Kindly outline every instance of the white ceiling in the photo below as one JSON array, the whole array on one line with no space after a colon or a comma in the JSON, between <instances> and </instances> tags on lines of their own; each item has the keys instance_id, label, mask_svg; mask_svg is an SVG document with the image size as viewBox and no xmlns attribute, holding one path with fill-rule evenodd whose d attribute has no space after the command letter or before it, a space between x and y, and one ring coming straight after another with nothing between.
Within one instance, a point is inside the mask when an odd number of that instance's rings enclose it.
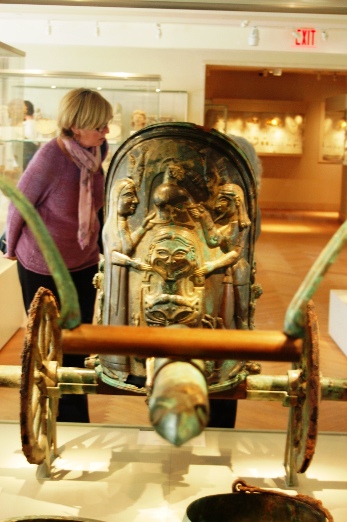
<instances>
[{"instance_id":1,"label":"white ceiling","mask_svg":"<svg viewBox=\"0 0 347 522\"><path fill-rule=\"evenodd\" d=\"M0 40L19 49L26 45L83 45L99 47L105 46L165 49L202 49L227 51L232 50L250 50L247 40L251 28L256 25L261 32L260 46L255 50L269 52L274 51L274 41L279 42L277 51L290 51L293 41L292 31L298 27L315 27L318 33L324 30L329 32L329 39L323 42L317 35L317 52L345 55L347 46L347 1L339 0L311 0L290 2L285 0L268 1L256 0L223 2L200 0L172 2L168 0L159 2L146 0L116 2L109 0L97 2L85 0L59 0L55 1L31 3L21 0L20 4L15 1L0 4ZM161 25L162 37L157 37L157 24ZM266 12L265 8L273 8L278 12ZM329 14L321 14L322 9Z\"/></svg>"},{"instance_id":2,"label":"white ceiling","mask_svg":"<svg viewBox=\"0 0 347 522\"><path fill-rule=\"evenodd\" d=\"M347 15L328 14L276 13L236 11L212 11L200 9L139 8L111 7L99 7L87 5L76 5L75 1L71 6L64 5L0 4L0 40L12 45L16 43L36 43L39 36L42 43L55 43L53 33L59 34L63 25L68 23L69 31L61 32L66 38L66 32L77 31L80 45L91 45L89 30L85 31L86 25L99 23L99 36L103 36L102 45L114 45L114 41L105 39L107 34L106 28L113 24L113 30L121 32L132 31L132 35L142 33L144 38L143 45L148 46L146 35L149 29L153 33L156 24L161 24L162 34L161 45L166 48L166 27L180 32L177 36L182 37L182 27L186 35L190 29L194 30L188 44L199 47L209 45L204 39L198 44L198 33L194 33L198 28L213 29L234 28L234 34L229 32L229 39L242 37L245 33L245 28L241 32L243 22L247 22L248 27L255 26L264 29L285 29L290 32L297 27L313 26L321 30L336 31L340 38L342 33L347 32ZM347 14L347 2L340 1L339 4L345 5ZM177 40L177 48L182 47L182 42ZM47 23L52 25L48 36ZM153 47L159 45L153 38ZM180 0L184 5L193 3ZM196 6L205 2L193 2ZM264 3L253 1L246 4ZM143 4L152 3L142 0ZM170 46L175 46L170 40ZM100 40L94 44L101 44ZM46 40L45 36L52 37ZM234 46L231 40L230 47Z\"/></svg>"}]
</instances>

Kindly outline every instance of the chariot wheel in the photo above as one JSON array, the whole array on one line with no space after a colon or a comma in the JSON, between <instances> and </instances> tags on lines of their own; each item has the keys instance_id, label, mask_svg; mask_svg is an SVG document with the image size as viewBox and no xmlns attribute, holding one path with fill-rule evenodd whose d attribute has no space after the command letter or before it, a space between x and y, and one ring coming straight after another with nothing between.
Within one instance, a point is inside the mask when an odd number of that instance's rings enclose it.
<instances>
[{"instance_id":1,"label":"chariot wheel","mask_svg":"<svg viewBox=\"0 0 347 522\"><path fill-rule=\"evenodd\" d=\"M312 301L309 301L306 311L306 331L303 346L303 353L300 363L294 365L293 368L300 370L299 381L299 393L297 405L291 408L291 418L288 433L287 446L291 444L292 448L287 450L292 452L293 465L297 473L304 473L308 468L314 455L318 431L318 420L320 396L319 348L319 336L318 323L314 305Z\"/></svg>"},{"instance_id":2,"label":"chariot wheel","mask_svg":"<svg viewBox=\"0 0 347 522\"><path fill-rule=\"evenodd\" d=\"M52 445L54 454L57 455L56 432L56 419L58 412L59 390L57 386L57 369L62 363L61 332L58 322L59 314L56 299L51 291L41 287L35 295L30 307L22 357L22 368L20 398L20 418L22 449L29 463L34 464L41 464L45 462L48 470L50 469L51 451Z\"/></svg>"}]
</instances>

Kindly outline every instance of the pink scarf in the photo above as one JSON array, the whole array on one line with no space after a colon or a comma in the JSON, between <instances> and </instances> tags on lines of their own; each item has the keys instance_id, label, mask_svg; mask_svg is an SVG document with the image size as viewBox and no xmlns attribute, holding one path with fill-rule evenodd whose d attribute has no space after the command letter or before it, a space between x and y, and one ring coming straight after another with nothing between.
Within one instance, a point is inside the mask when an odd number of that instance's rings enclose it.
<instances>
[{"instance_id":1,"label":"pink scarf","mask_svg":"<svg viewBox=\"0 0 347 522\"><path fill-rule=\"evenodd\" d=\"M100 147L93 147L91 152L82 147L74 140L64 138L62 140L73 161L81 169L78 214L79 221L78 232L78 241L82 251L89 243L91 234L93 233L96 219L96 213L94 204L93 185L93 174L97 171L101 164L101 154Z\"/></svg>"}]
</instances>

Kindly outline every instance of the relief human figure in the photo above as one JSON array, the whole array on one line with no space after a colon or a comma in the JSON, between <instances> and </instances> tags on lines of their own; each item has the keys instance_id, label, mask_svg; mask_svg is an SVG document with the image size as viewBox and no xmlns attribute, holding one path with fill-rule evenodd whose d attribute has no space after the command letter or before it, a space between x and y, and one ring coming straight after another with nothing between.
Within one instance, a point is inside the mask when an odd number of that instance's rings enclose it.
<instances>
[{"instance_id":1,"label":"relief human figure","mask_svg":"<svg viewBox=\"0 0 347 522\"><path fill-rule=\"evenodd\" d=\"M128 268L132 267L139 270L148 270L152 267L143 262L130 258L136 247L149 229L153 226L150 221L154 214L148 215L137 229L131 230L127 218L135 214L139 202L134 181L130 178L123 178L115 182L111 195L111 205L114 211L110 213L103 230L103 240L105 248L105 265L108 264L109 268L105 268L104 287L103 324L124 325L129 324L128 298L129 294L128 275ZM126 379L129 368L127 357L105 356L100 359L106 370L113 377Z\"/></svg>"},{"instance_id":2,"label":"relief human figure","mask_svg":"<svg viewBox=\"0 0 347 522\"><path fill-rule=\"evenodd\" d=\"M201 205L196 208L191 208L190 212L194 218L200 221L205 239L209 247L214 248L219 247L219 253L212 259L206 262L194 272L197 276L202 276L208 274L218 269L226 267L222 302L220 313L226 328L232 328L234 320L236 329L249 329L249 292L250 266L244 256L244 250L250 227L250 222L245 205L243 191L238 185L229 183L219 187L219 192L214 209L215 219L213 220L208 210Z\"/></svg>"}]
</instances>

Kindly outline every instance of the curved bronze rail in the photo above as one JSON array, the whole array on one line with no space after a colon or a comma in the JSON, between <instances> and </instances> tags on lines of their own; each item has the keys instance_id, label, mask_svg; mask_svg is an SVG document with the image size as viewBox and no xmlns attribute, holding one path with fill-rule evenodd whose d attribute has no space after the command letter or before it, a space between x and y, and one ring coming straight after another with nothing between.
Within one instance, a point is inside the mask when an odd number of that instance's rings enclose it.
<instances>
[{"instance_id":1,"label":"curved bronze rail","mask_svg":"<svg viewBox=\"0 0 347 522\"><path fill-rule=\"evenodd\" d=\"M305 312L307 304L317 289L326 272L333 263L347 241L347 219L335 233L319 255L304 279L288 307L285 317L284 330L287 335L295 337L304 337L305 319Z\"/></svg>"}]
</instances>

